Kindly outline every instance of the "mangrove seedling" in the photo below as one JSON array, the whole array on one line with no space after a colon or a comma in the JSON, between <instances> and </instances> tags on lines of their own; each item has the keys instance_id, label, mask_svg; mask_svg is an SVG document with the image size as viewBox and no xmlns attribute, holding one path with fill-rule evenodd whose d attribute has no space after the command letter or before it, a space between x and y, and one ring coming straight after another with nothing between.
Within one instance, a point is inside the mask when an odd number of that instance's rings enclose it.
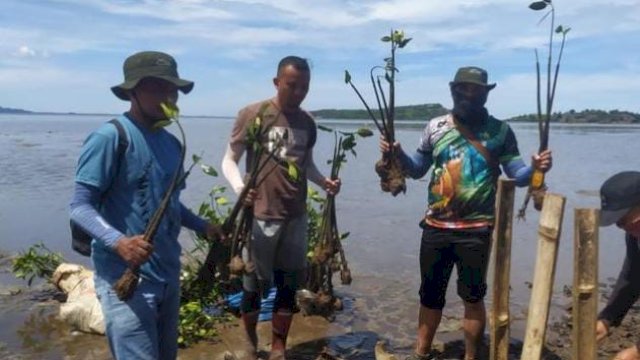
<instances>
[{"instance_id":1,"label":"mangrove seedling","mask_svg":"<svg viewBox=\"0 0 640 360\"><path fill-rule=\"evenodd\" d=\"M156 123L155 127L163 127L173 123L177 123L181 137L181 146L179 162L173 175L170 183L163 197L159 206L154 213L146 227L144 234L144 240L153 244L153 239L157 231L172 196L179 184L185 180L183 172L183 166L186 149L186 138L182 127L179 121L179 110L175 104L169 103L162 103L161 106L165 115L167 120ZM113 287L118 297L121 301L126 301L131 298L139 282L139 267L128 267L124 274L117 280Z\"/></svg>"},{"instance_id":2,"label":"mangrove seedling","mask_svg":"<svg viewBox=\"0 0 640 360\"><path fill-rule=\"evenodd\" d=\"M382 42L389 43L391 48L390 57L384 59L385 66L375 66L370 69L370 80L375 96L379 114L376 115L353 82L350 72L345 71L345 83L349 84L355 92L383 137L389 144L393 144L395 140L395 129L394 125L395 115L395 74L399 71L395 64L396 50L405 47L412 38L405 38L404 32L392 29L389 35L381 38ZM405 176L396 151L393 147L388 153L383 154L382 158L375 164L375 170L381 180L380 185L382 190L395 196L401 192L406 192ZM388 85L388 95L384 91L381 80L382 76ZM381 70L384 75L378 75Z\"/></svg>"},{"instance_id":3,"label":"mangrove seedling","mask_svg":"<svg viewBox=\"0 0 640 360\"><path fill-rule=\"evenodd\" d=\"M55 253L50 250L41 242L30 246L26 251L22 252L12 260L12 272L16 277L27 281L29 287L32 283L36 278L40 278L50 280L57 267L62 263L63 259L62 255L59 253Z\"/></svg>"},{"instance_id":4,"label":"mangrove seedling","mask_svg":"<svg viewBox=\"0 0 640 360\"><path fill-rule=\"evenodd\" d=\"M247 170L245 185L229 215L225 220L222 226L224 233L230 234L230 241L228 269L231 277L254 271L255 267L249 257L246 264L241 255L243 247L249 250L251 237L251 228L253 220L253 208L244 205L249 190L259 187L271 173L282 165L275 158L276 154L281 150L287 138L287 133L283 134L281 138L273 139L273 148L268 151L263 144L267 141L270 124L265 125L264 115L271 103L265 102L261 106L255 118L247 129L246 139L247 145L253 149L254 155ZM198 278L204 283L212 285L219 257L215 254L214 247L212 247L201 269ZM295 181L298 181L298 171L294 162L286 161L288 175ZM281 114L277 113L276 119ZM205 286L205 290L209 287Z\"/></svg>"},{"instance_id":5,"label":"mangrove seedling","mask_svg":"<svg viewBox=\"0 0 640 360\"><path fill-rule=\"evenodd\" d=\"M542 17L541 22L550 15L551 16L549 33L546 75L546 86L545 107L543 112L542 103L541 74L539 58L537 50L535 52L536 62L537 100L537 115L539 135L539 153L543 151L547 150L549 142L549 130L559 71L566 39L567 34L570 30L569 26L566 28L561 25L555 26L555 10L551 0L543 0L532 2L528 7L535 11L540 11L548 8L548 12ZM543 204L543 200L547 187L545 183L545 175L542 171L535 169L532 175L523 204L519 210L517 217L520 219L525 219L526 209L531 198L534 200L534 206L537 210L541 210ZM554 35L561 35L561 43L553 74L552 75L553 52Z\"/></svg>"},{"instance_id":6,"label":"mangrove seedling","mask_svg":"<svg viewBox=\"0 0 640 360\"><path fill-rule=\"evenodd\" d=\"M318 223L318 227L313 229L316 238L313 242L313 248L311 260L311 265L308 289L314 292L324 294L333 297L332 275L334 271L340 271L341 283L348 286L352 280L346 257L341 243L349 234L342 234L338 231L335 200L335 195L327 194L326 198L322 203L322 213ZM340 169L347 160L347 152L355 156L356 137L370 137L372 133L368 128L362 128L354 132L346 132L338 131L319 125L318 129L334 133L334 146L333 157L326 162L331 165L330 178L334 180L339 178Z\"/></svg>"}]
</instances>

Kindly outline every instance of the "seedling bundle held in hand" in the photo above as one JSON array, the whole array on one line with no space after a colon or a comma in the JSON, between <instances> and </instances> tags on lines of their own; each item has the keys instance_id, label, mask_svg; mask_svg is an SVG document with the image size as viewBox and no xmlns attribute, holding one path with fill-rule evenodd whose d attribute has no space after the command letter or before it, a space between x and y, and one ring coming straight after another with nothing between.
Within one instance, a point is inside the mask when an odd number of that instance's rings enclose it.
<instances>
[{"instance_id":1,"label":"seedling bundle held in hand","mask_svg":"<svg viewBox=\"0 0 640 360\"><path fill-rule=\"evenodd\" d=\"M163 127L173 123L177 123L181 137L181 145L180 160L173 175L172 179L160 204L147 225L144 234L145 241L152 243L159 226L170 201L172 195L180 183L184 181L188 172L181 176L186 150L186 138L182 127L179 121L179 110L175 105L168 103L162 103L161 105L167 120L156 123L155 128ZM114 289L118 297L122 301L126 301L131 298L139 282L139 267L129 267L121 277L114 285Z\"/></svg>"},{"instance_id":2,"label":"seedling bundle held in hand","mask_svg":"<svg viewBox=\"0 0 640 360\"><path fill-rule=\"evenodd\" d=\"M282 165L274 160L275 156L283 147L288 135L285 133L282 138L276 139L273 148L268 151L264 146L269 129L264 122L264 115L270 104L266 101L260 108L253 122L248 127L246 137L247 147L252 147L253 157L248 169L245 184L231 212L222 225L224 233L229 234L231 242L228 259L229 277L234 277L255 271L255 266L249 257L246 263L241 256L243 248L250 249L251 230L253 219L253 208L245 205L245 201L250 190L259 187L269 174ZM198 275L198 279L209 286L202 286L205 292L213 285L220 258L216 247L212 246ZM287 161L287 170L290 177L293 181L298 181L298 170L295 163ZM230 280L223 277L222 281Z\"/></svg>"},{"instance_id":3,"label":"seedling bundle held in hand","mask_svg":"<svg viewBox=\"0 0 640 360\"><path fill-rule=\"evenodd\" d=\"M378 108L378 115L376 115L351 80L351 76L349 72L345 70L345 82L351 86L365 107L369 115L384 138L389 144L393 144L395 140L394 119L395 121L395 74L399 71L395 65L395 54L397 49L405 47L412 38L406 38L403 31L395 30L391 30L390 35L382 37L381 41L390 43L391 47L391 56L385 59L385 66L374 66L370 71L370 79L375 95ZM401 192L406 192L405 177L396 150L391 146L391 150L383 155L382 159L376 163L375 169L381 180L381 189L386 192L390 192L394 197ZM388 96L385 92L382 85L381 76L388 84ZM374 74L381 70L384 72L384 76Z\"/></svg>"},{"instance_id":4,"label":"seedling bundle held in hand","mask_svg":"<svg viewBox=\"0 0 640 360\"><path fill-rule=\"evenodd\" d=\"M348 233L342 234L338 231L335 202L335 195L328 194L322 205L322 214L318 226L316 239L312 239L312 247L309 290L316 292L320 292L333 296L332 273L339 270L342 284L349 285L352 279L341 241L347 237ZM373 134L368 128L362 128L354 132L346 132L336 131L323 126L318 126L319 130L333 132L335 140L333 156L328 162L331 166L330 176L332 180L338 179L342 164L347 162L346 157L348 152L355 156L356 137L368 137Z\"/></svg>"},{"instance_id":5,"label":"seedling bundle held in hand","mask_svg":"<svg viewBox=\"0 0 640 360\"><path fill-rule=\"evenodd\" d=\"M548 50L546 84L546 105L543 114L541 94L541 75L539 59L537 49L535 53L536 59L537 99L537 114L540 140L539 153L548 149L549 137L549 128L559 71L567 33L570 31L570 28L565 28L561 25L555 27L555 10L551 0L542 0L530 3L529 8L535 11L539 11L549 8L549 11L543 16L542 20L551 15L549 40L548 43ZM547 188L545 184L545 174L541 171L536 169L532 175L526 196L524 202L517 215L519 219L524 219L529 200L533 197L534 201L534 206L537 210L541 209L544 196ZM560 48L556 62L552 81L553 43L554 35L558 35L562 36Z\"/></svg>"}]
</instances>

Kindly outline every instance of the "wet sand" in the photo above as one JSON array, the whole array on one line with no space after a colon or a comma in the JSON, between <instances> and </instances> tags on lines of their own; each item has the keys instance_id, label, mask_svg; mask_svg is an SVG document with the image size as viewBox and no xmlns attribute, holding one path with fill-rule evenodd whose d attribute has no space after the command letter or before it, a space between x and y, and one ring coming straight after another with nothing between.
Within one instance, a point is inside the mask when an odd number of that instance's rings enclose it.
<instances>
[{"instance_id":1,"label":"wet sand","mask_svg":"<svg viewBox=\"0 0 640 360\"><path fill-rule=\"evenodd\" d=\"M291 359L341 359L370 360L375 359L375 343L382 341L388 351L401 359L412 350L416 328L417 304L413 299L415 290L399 281L394 282L379 278L370 277L356 279L351 287L339 287L336 292L343 298L344 308L329 319L318 316L304 316L300 313L296 315L290 333L287 355ZM58 306L63 299L50 284L40 284L30 288L23 286L10 286L0 289L0 311L4 326L0 331L15 338L11 345L0 343L0 359L111 359L106 340L103 336L78 333L57 319ZM219 325L219 337L179 351L179 360L204 359L223 360L229 351L242 360L246 346L240 321L236 320ZM565 295L565 309L551 315L547 333L547 342L542 358L550 360L571 359L571 298L568 290ZM453 301L446 309L434 346L442 359L461 359L464 352L461 327L461 305ZM619 328L613 330L612 334L600 346L598 359L609 359L618 351L631 345L636 339L640 325L640 305L636 305ZM511 328L512 339L509 359L518 359L521 351L525 320L524 316L512 310L513 322ZM259 349L265 357L270 347L270 322L260 322L259 327ZM611 285L601 284L602 301L606 301ZM7 264L6 259L0 263L6 274Z\"/></svg>"}]
</instances>

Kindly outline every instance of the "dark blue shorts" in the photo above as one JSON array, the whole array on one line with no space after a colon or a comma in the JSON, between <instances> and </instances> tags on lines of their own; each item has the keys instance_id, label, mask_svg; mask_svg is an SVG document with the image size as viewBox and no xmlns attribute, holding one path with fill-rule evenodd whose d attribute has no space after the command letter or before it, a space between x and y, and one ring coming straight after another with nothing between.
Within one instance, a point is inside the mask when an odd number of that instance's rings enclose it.
<instances>
[{"instance_id":1,"label":"dark blue shorts","mask_svg":"<svg viewBox=\"0 0 640 360\"><path fill-rule=\"evenodd\" d=\"M425 225L421 241L420 254L421 284L419 293L421 304L427 308L440 310L444 308L447 286L455 263L458 272L457 293L465 302L475 303L484 299L487 290L486 275L491 245L491 239L492 229L487 227L479 229L441 229Z\"/></svg>"}]
</instances>

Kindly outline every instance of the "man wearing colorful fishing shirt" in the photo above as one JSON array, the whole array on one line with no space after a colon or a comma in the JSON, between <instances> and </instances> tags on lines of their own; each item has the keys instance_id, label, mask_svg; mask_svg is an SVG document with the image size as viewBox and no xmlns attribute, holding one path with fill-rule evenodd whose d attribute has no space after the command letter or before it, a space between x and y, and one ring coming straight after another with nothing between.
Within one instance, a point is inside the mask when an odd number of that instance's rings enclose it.
<instances>
[{"instance_id":1,"label":"man wearing colorful fishing shirt","mask_svg":"<svg viewBox=\"0 0 640 360\"><path fill-rule=\"evenodd\" d=\"M532 166L527 166L521 158L514 133L508 124L489 115L485 105L489 93L497 84L488 84L488 75L486 70L473 66L459 68L450 86L453 103L453 110L448 114L429 120L423 132L417 150L411 154L405 153L398 142L392 145L399 151L405 174L416 179L421 178L432 167L431 179L428 188L428 209L420 224L423 230L419 255L421 276L419 321L415 351L406 360L434 359L431 345L442 316L448 282L455 264L458 273L457 292L464 303L464 314L465 360L478 359L486 321L484 298L487 290L486 279L494 220L497 180L501 173L500 166L506 176L515 180L518 186L527 186L534 168L547 172L551 167L552 159L550 150L532 156ZM380 147L383 153L390 151L390 144L381 139Z\"/></svg>"},{"instance_id":2,"label":"man wearing colorful fishing shirt","mask_svg":"<svg viewBox=\"0 0 640 360\"><path fill-rule=\"evenodd\" d=\"M307 179L332 194L338 194L340 187L340 179L333 180L321 174L314 163L313 154L317 131L315 123L311 115L300 107L308 92L310 80L310 69L306 59L295 56L288 56L279 61L276 77L272 80L276 90L276 97L244 107L238 114L222 164L223 173L236 193L240 194L246 185L237 163L247 151L247 170L256 155L256 147L247 142L247 131L259 116L266 135L258 140L263 148L274 152L274 156L259 177L264 180L255 188L249 190L244 204L253 207L254 217L249 255L245 250L244 261L251 259L256 266L256 270L244 274L241 307L242 318L251 347L245 359L257 359L257 340L256 328L261 304L260 297L266 295L273 282L277 289L273 310L270 360L284 360L287 337L295 308L295 296L297 288L305 279L308 217L306 213ZM292 178L288 170L291 163L295 164L298 174L297 178Z\"/></svg>"},{"instance_id":3,"label":"man wearing colorful fishing shirt","mask_svg":"<svg viewBox=\"0 0 640 360\"><path fill-rule=\"evenodd\" d=\"M161 103L176 104L179 92L189 93L195 83L179 78L176 61L168 54L152 51L144 51L132 55L126 59L123 66L125 82L110 88L119 99L130 102L130 110L116 119L122 128L122 132L112 123L106 123L90 134L83 144L76 171L74 195L70 205L71 219L93 238L91 242L91 257L95 270L95 289L101 304L111 353L115 359L177 359L178 321L180 298L180 261L181 247L177 240L182 225L212 238L222 233L219 229L195 215L180 202L179 195L184 183L178 184L169 201L152 244L145 240L144 235L146 227L168 189L176 172L182 173L181 144L171 133L155 124L166 119ZM140 280L130 300L120 300L112 287L128 268L139 267ZM126 138L126 148L121 155L118 151L121 135Z\"/></svg>"},{"instance_id":4,"label":"man wearing colorful fishing shirt","mask_svg":"<svg viewBox=\"0 0 640 360\"><path fill-rule=\"evenodd\" d=\"M625 232L626 250L626 257L614 288L605 307L599 314L596 329L597 340L601 341L610 334L610 328L619 326L626 314L640 297L640 172L634 171L626 171L615 174L605 181L600 189L601 205L601 211L600 226L609 226L614 224ZM619 352L614 359L619 360L640 360L640 336L636 335L636 344Z\"/></svg>"}]
</instances>

